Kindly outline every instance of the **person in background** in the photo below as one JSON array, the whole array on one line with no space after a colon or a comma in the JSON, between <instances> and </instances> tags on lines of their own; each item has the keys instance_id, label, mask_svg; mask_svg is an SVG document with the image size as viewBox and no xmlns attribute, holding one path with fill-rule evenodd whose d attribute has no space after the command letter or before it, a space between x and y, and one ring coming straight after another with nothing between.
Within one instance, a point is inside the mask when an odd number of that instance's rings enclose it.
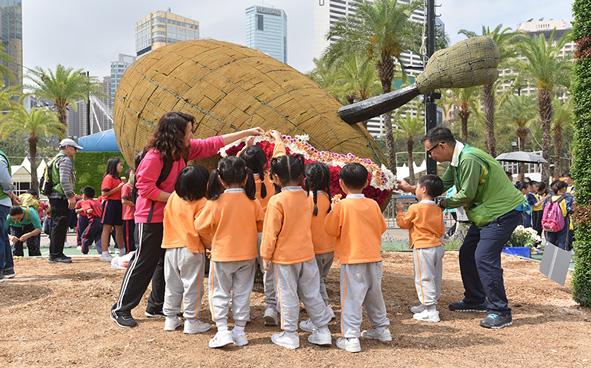
<instances>
[{"instance_id":1,"label":"person in background","mask_svg":"<svg viewBox=\"0 0 591 368\"><path fill-rule=\"evenodd\" d=\"M9 211L9 215L6 219L5 229L10 232L9 239L14 245L14 256L19 257L24 257L23 243L26 243L29 257L37 256L41 256L39 239L39 235L42 231L42 225L38 213L33 207L21 206L12 206Z\"/></svg>"},{"instance_id":2,"label":"person in background","mask_svg":"<svg viewBox=\"0 0 591 368\"><path fill-rule=\"evenodd\" d=\"M563 228L555 232L546 231L546 240L550 243L555 245L562 249L567 250L569 249L571 237L568 235L572 231L570 226L571 218L573 211L574 197L569 193L567 193L568 185L565 181L557 180L551 184L552 196L545 200L544 207L549 206L551 202L558 202L564 218L564 224Z\"/></svg>"},{"instance_id":3,"label":"person in background","mask_svg":"<svg viewBox=\"0 0 591 368\"><path fill-rule=\"evenodd\" d=\"M136 250L134 238L134 234L135 224L134 220L135 206L134 199L132 194L135 177L135 171L131 168L127 168L126 173L127 181L121 190L122 213L123 227L123 240L125 247L125 252L128 253Z\"/></svg>"},{"instance_id":4,"label":"person in background","mask_svg":"<svg viewBox=\"0 0 591 368\"><path fill-rule=\"evenodd\" d=\"M515 185L516 189L520 190L524 197L527 202L527 208L522 213L522 218L520 224L525 228L532 227L532 221L531 208L529 196L532 187L530 183L524 180L523 182L516 182Z\"/></svg>"},{"instance_id":5,"label":"person in background","mask_svg":"<svg viewBox=\"0 0 591 368\"><path fill-rule=\"evenodd\" d=\"M101 223L102 211L102 206L98 201L94 199L95 191L93 187L85 187L81 190L82 200L76 204L80 203L80 207L77 211L80 215L85 214L87 219L85 225L80 231L81 243L81 247L80 249L83 254L88 254L90 245L94 242L99 255L102 253L101 240L102 231L103 227Z\"/></svg>"},{"instance_id":6,"label":"person in background","mask_svg":"<svg viewBox=\"0 0 591 368\"><path fill-rule=\"evenodd\" d=\"M571 177L570 170L566 170L563 174L564 181L568 184L567 192L573 196L573 205L575 201L575 193L576 191L574 185L574 179ZM566 250L572 250L573 246L574 236L574 222L571 217L569 227L569 231L567 237L567 245Z\"/></svg>"},{"instance_id":7,"label":"person in background","mask_svg":"<svg viewBox=\"0 0 591 368\"><path fill-rule=\"evenodd\" d=\"M52 192L49 196L49 200L51 209L52 225L50 239L50 250L48 258L48 263L72 263L71 257L66 256L63 252L64 246L66 239L71 211L75 208L76 200L74 189L75 182L74 161L74 157L77 151L83 148L71 139L63 139L59 145L59 153L56 155L52 169Z\"/></svg>"},{"instance_id":8,"label":"person in background","mask_svg":"<svg viewBox=\"0 0 591 368\"><path fill-rule=\"evenodd\" d=\"M101 220L103 225L103 229L101 238L102 252L99 261L111 261L112 257L109 252L108 248L110 235L114 227L116 234L116 243L118 247L118 255L122 257L125 253L122 224L123 224L122 215L121 188L126 184L119 176L123 170L123 163L119 157L114 156L109 159L107 163L106 169L101 186L101 190L102 194L105 199L103 203L103 215Z\"/></svg>"}]
</instances>

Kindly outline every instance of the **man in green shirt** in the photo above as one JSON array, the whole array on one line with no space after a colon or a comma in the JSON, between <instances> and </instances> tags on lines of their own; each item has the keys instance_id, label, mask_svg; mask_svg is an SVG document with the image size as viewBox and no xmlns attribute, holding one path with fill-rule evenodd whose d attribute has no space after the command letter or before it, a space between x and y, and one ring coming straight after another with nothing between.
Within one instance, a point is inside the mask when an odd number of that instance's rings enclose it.
<instances>
[{"instance_id":1,"label":"man in green shirt","mask_svg":"<svg viewBox=\"0 0 591 368\"><path fill-rule=\"evenodd\" d=\"M464 208L471 224L460 250L459 258L462 279L465 290L463 301L449 305L450 310L460 312L488 312L488 316L481 321L480 325L487 328L502 328L512 324L511 309L509 308L504 286L501 263L501 253L504 246L519 223L522 214L524 198L508 179L500 164L493 158L483 151L457 141L449 129L441 127L437 127L430 130L423 139L427 154L438 162L451 162L442 179L446 190L454 185L459 189L452 197L444 199L440 206L444 208ZM413 192L416 188L401 180L397 184L402 191Z\"/></svg>"},{"instance_id":2,"label":"man in green shirt","mask_svg":"<svg viewBox=\"0 0 591 368\"><path fill-rule=\"evenodd\" d=\"M14 245L14 256L24 256L23 243L26 242L29 256L41 256L39 235L42 231L42 225L38 213L33 207L19 206L14 206L10 208L9 213L6 219L6 230L10 232L9 239Z\"/></svg>"}]
</instances>

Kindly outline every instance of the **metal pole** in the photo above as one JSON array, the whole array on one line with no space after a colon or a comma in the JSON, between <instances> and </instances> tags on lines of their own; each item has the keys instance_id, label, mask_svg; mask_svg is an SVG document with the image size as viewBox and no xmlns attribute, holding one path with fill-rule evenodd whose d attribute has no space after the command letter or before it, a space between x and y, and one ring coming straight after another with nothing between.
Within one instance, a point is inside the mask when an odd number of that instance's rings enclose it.
<instances>
[{"instance_id":1,"label":"metal pole","mask_svg":"<svg viewBox=\"0 0 591 368\"><path fill-rule=\"evenodd\" d=\"M88 91L87 100L87 135L90 135L91 133L90 111L90 94ZM88 84L89 82L89 71L86 71L87 81Z\"/></svg>"},{"instance_id":2,"label":"metal pole","mask_svg":"<svg viewBox=\"0 0 591 368\"><path fill-rule=\"evenodd\" d=\"M435 50L435 0L427 0L427 43L426 41L427 60L432 56ZM434 92L424 95L425 106L426 132L435 127L437 123L437 106L435 100ZM436 161L427 156L426 161L426 169L428 174L436 174L437 166Z\"/></svg>"}]
</instances>

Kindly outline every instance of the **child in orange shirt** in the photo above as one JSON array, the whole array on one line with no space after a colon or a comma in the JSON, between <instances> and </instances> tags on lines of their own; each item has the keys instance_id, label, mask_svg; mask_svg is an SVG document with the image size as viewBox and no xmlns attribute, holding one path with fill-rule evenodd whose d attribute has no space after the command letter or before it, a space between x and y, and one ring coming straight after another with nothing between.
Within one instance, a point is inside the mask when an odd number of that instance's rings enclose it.
<instances>
[{"instance_id":1,"label":"child in orange shirt","mask_svg":"<svg viewBox=\"0 0 591 368\"><path fill-rule=\"evenodd\" d=\"M300 186L304 179L304 170L305 162L302 155L289 155L272 159L270 164L273 181L281 186L281 193L276 194L269 200L266 212L260 253L263 258L265 271L270 271L270 261L274 264L283 333L277 333L272 336L273 343L291 349L299 348L299 337L297 333L300 304L300 297L313 324L316 328L308 338L309 342L319 345L330 345L332 341L331 334L327 326L331 318L320 294L320 284L318 268L314 259L314 247L312 242L311 223L313 207L307 198L308 194Z\"/></svg>"},{"instance_id":2,"label":"child in orange shirt","mask_svg":"<svg viewBox=\"0 0 591 368\"><path fill-rule=\"evenodd\" d=\"M330 177L330 167L326 164L317 162L313 162L306 165L305 170L306 181L310 187L309 200L313 206L311 231L312 229L312 240L314 247L315 259L318 267L320 279L320 292L327 309L327 313L333 318L335 317L332 309L328 303L328 296L326 291L325 280L329 272L333 262L336 243L336 238L327 234L324 225L324 221L331 208ZM315 328L309 318L308 320L300 322L300 329L305 331L312 332Z\"/></svg>"},{"instance_id":3,"label":"child in orange shirt","mask_svg":"<svg viewBox=\"0 0 591 368\"><path fill-rule=\"evenodd\" d=\"M264 213L270 197L275 194L275 189L272 183L267 169L268 165L268 161L264 150L259 146L254 144L254 137L249 137L246 141L246 147L240 152L239 157L243 159L246 163L247 167L253 171L256 188L255 196L261 204ZM257 261L263 274L263 281L265 300L264 325L277 326L277 305L274 272L272 265L269 271L264 271L262 257L258 256ZM265 134L275 138L274 144L273 157L278 157L286 154L286 150L280 133L274 129ZM258 233L257 249L260 253L260 246L262 237L262 233Z\"/></svg>"},{"instance_id":4,"label":"child in orange shirt","mask_svg":"<svg viewBox=\"0 0 591 368\"><path fill-rule=\"evenodd\" d=\"M340 283L341 305L341 330L344 337L337 339L337 347L352 352L361 352L359 338L360 334L363 338L384 341L392 341L391 332L387 327L390 323L387 317L385 304L381 288L382 271L381 244L381 235L386 229L386 223L377 202L364 196L361 191L368 185L368 170L360 163L350 163L341 168L339 184L347 197L336 203L325 219L325 228L328 234L338 238L334 256L341 263ZM372 329L360 332L363 305L365 305Z\"/></svg>"},{"instance_id":5,"label":"child in orange shirt","mask_svg":"<svg viewBox=\"0 0 591 368\"><path fill-rule=\"evenodd\" d=\"M405 215L403 203L397 203L395 208L397 213L396 220L398 226L403 229L409 229L410 240L409 245L413 250L415 285L421 304L410 309L414 313L413 318L419 321L436 323L440 321L439 312L435 309L440 295L442 276L442 259L444 255L444 247L441 238L445 233L442 209L435 203L434 199L443 193L443 182L438 176L430 174L420 177L416 187L416 196L420 202L409 207L408 211Z\"/></svg>"},{"instance_id":6,"label":"child in orange shirt","mask_svg":"<svg viewBox=\"0 0 591 368\"><path fill-rule=\"evenodd\" d=\"M209 243L211 237L211 259L209 279L209 297L210 309L218 330L215 336L209 342L209 347L216 348L231 344L242 346L249 344L244 329L250 317L250 295L253 286L257 255L257 233L262 230L263 220L263 213L260 203L255 197L255 186L252 171L246 167L244 160L237 157L226 157L219 161L217 168L210 175L208 192L210 198L202 212L195 220L194 225L204 243ZM236 325L232 331L228 330L228 315L230 301L232 305L232 314Z\"/></svg>"},{"instance_id":7,"label":"child in orange shirt","mask_svg":"<svg viewBox=\"0 0 591 368\"><path fill-rule=\"evenodd\" d=\"M184 333L193 334L204 332L210 329L210 325L197 319L204 291L203 287L205 266L205 248L194 226L194 220L201 213L207 202L206 196L209 173L203 166L193 165L182 169L175 184L174 191L171 195L164 209L162 248L166 249L164 260L165 293L164 298L163 313L166 317L164 327L164 331L174 331L183 323L178 315L181 311L181 301L184 306L183 314L185 318Z\"/></svg>"}]
</instances>

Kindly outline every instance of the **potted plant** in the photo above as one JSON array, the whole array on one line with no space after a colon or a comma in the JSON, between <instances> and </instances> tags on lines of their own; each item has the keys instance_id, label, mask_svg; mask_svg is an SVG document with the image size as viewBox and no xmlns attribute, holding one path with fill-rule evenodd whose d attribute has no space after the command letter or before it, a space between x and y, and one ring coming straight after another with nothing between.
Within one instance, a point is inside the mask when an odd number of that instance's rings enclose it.
<instances>
[{"instance_id":1,"label":"potted plant","mask_svg":"<svg viewBox=\"0 0 591 368\"><path fill-rule=\"evenodd\" d=\"M518 255L529 258L532 250L541 242L541 237L537 234L536 230L530 227L525 228L521 225L516 227L509 240L505 245L502 251L508 254Z\"/></svg>"}]
</instances>

